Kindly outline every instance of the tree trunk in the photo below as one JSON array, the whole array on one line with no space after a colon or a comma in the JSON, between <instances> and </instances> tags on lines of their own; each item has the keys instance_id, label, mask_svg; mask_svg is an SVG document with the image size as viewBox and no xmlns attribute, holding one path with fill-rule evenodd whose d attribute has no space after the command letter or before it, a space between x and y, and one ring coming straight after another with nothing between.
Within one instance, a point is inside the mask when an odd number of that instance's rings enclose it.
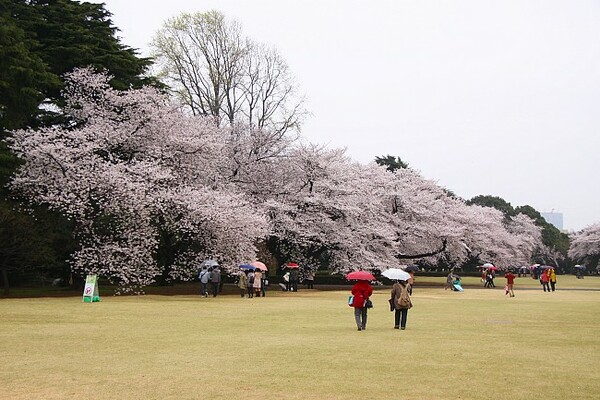
<instances>
[{"instance_id":1,"label":"tree trunk","mask_svg":"<svg viewBox=\"0 0 600 400\"><path fill-rule=\"evenodd\" d=\"M6 268L2 268L1 271L2 271L3 287L4 291L3 293L3 297L8 297L8 296L10 292L8 277L8 274Z\"/></svg>"}]
</instances>

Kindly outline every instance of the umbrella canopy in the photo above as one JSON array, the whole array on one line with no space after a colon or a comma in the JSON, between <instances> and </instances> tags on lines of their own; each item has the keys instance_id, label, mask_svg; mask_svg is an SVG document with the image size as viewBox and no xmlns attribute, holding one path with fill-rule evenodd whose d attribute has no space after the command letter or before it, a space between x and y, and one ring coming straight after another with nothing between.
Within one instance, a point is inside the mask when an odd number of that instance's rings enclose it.
<instances>
[{"instance_id":1,"label":"umbrella canopy","mask_svg":"<svg viewBox=\"0 0 600 400\"><path fill-rule=\"evenodd\" d=\"M253 266L257 269L259 269L263 271L267 271L268 269L265 264L259 261L255 261L249 264Z\"/></svg>"},{"instance_id":2,"label":"umbrella canopy","mask_svg":"<svg viewBox=\"0 0 600 400\"><path fill-rule=\"evenodd\" d=\"M490 263L486 263L481 267L485 268L489 268L493 267L493 264Z\"/></svg>"},{"instance_id":3,"label":"umbrella canopy","mask_svg":"<svg viewBox=\"0 0 600 400\"><path fill-rule=\"evenodd\" d=\"M498 268L492 265L493 266L486 268L489 270L494 271L498 270Z\"/></svg>"},{"instance_id":4,"label":"umbrella canopy","mask_svg":"<svg viewBox=\"0 0 600 400\"><path fill-rule=\"evenodd\" d=\"M581 269L586 269L586 267L581 265L575 265L574 268Z\"/></svg>"},{"instance_id":5,"label":"umbrella canopy","mask_svg":"<svg viewBox=\"0 0 600 400\"><path fill-rule=\"evenodd\" d=\"M346 278L349 280L364 280L368 281L375 280L375 278L372 273L371 273L367 271L355 271L348 274L347 274Z\"/></svg>"},{"instance_id":6,"label":"umbrella canopy","mask_svg":"<svg viewBox=\"0 0 600 400\"><path fill-rule=\"evenodd\" d=\"M398 280L405 281L411 278L410 274L407 272L401 269L396 268L392 268L382 272L382 275L390 279L394 280Z\"/></svg>"},{"instance_id":7,"label":"umbrella canopy","mask_svg":"<svg viewBox=\"0 0 600 400\"><path fill-rule=\"evenodd\" d=\"M299 265L297 263L289 262L288 264L287 262L286 268L291 269L299 268Z\"/></svg>"},{"instance_id":8,"label":"umbrella canopy","mask_svg":"<svg viewBox=\"0 0 600 400\"><path fill-rule=\"evenodd\" d=\"M549 266L546 265L541 267L543 269L554 269L554 268L553 266Z\"/></svg>"},{"instance_id":9,"label":"umbrella canopy","mask_svg":"<svg viewBox=\"0 0 600 400\"><path fill-rule=\"evenodd\" d=\"M202 267L210 267L219 266L218 262L214 260L210 259L206 259L208 260L204 260L200 265Z\"/></svg>"},{"instance_id":10,"label":"umbrella canopy","mask_svg":"<svg viewBox=\"0 0 600 400\"><path fill-rule=\"evenodd\" d=\"M245 270L251 270L253 271L257 268L252 265L248 264L243 264L239 266L240 269Z\"/></svg>"},{"instance_id":11,"label":"umbrella canopy","mask_svg":"<svg viewBox=\"0 0 600 400\"><path fill-rule=\"evenodd\" d=\"M411 271L416 272L420 270L418 266L413 264L411 265L409 265L404 268L405 271L409 272Z\"/></svg>"}]
</instances>

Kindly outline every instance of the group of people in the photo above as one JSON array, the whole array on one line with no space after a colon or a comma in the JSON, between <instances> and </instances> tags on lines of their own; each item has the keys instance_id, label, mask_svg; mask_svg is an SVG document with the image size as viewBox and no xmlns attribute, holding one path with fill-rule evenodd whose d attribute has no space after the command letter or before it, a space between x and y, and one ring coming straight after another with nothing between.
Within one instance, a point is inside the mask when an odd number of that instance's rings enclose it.
<instances>
[{"instance_id":1,"label":"group of people","mask_svg":"<svg viewBox=\"0 0 600 400\"><path fill-rule=\"evenodd\" d=\"M237 285L240 290L240 294L242 298L265 297L267 288L269 284L267 273L259 268L253 269L243 268L248 265L242 265L238 274ZM208 298L210 286L210 293L215 298L222 289L223 281L221 271L217 263L215 261L213 265L202 265L199 270L198 275L201 285L200 295ZM283 281L280 285L283 291L290 291L297 292L300 278L300 271L296 264L291 267L287 266L288 270L282 277ZM314 288L315 272L311 269L307 269L304 274L304 282L309 290Z\"/></svg>"},{"instance_id":2,"label":"group of people","mask_svg":"<svg viewBox=\"0 0 600 400\"><path fill-rule=\"evenodd\" d=\"M211 293L213 297L216 297L222 288L223 281L220 269L218 265L209 267L204 265L199 272L199 278L201 285L201 295L204 297L208 297L209 294L208 289L209 282L211 287Z\"/></svg>"},{"instance_id":3,"label":"group of people","mask_svg":"<svg viewBox=\"0 0 600 400\"><path fill-rule=\"evenodd\" d=\"M257 297L266 297L266 290L269 283L266 273L259 269L254 270L240 270L238 278L238 286L240 290L240 294L242 298L246 297L250 298Z\"/></svg>"},{"instance_id":4,"label":"group of people","mask_svg":"<svg viewBox=\"0 0 600 400\"><path fill-rule=\"evenodd\" d=\"M284 265L282 268L286 268L290 269L282 276L282 281L280 284L282 291L290 291L297 292L299 282L302 282L299 269L296 267L291 268ZM304 270L304 274L303 281L307 289L314 289L314 282L316 274L313 269Z\"/></svg>"},{"instance_id":5,"label":"group of people","mask_svg":"<svg viewBox=\"0 0 600 400\"><path fill-rule=\"evenodd\" d=\"M447 276L446 281L445 290L449 289L453 291L463 291L461 278L457 274L456 276L452 270Z\"/></svg>"},{"instance_id":6,"label":"group of people","mask_svg":"<svg viewBox=\"0 0 600 400\"><path fill-rule=\"evenodd\" d=\"M282 291L292 291L297 292L298 290L299 271L298 268L290 268L282 277L283 282Z\"/></svg>"},{"instance_id":7,"label":"group of people","mask_svg":"<svg viewBox=\"0 0 600 400\"><path fill-rule=\"evenodd\" d=\"M390 307L390 311L394 311L394 329L398 329L405 330L407 321L408 310L413 306L410 297L412 294L412 283L408 281L404 281L396 280L392 287L389 301ZM373 292L371 284L365 280L359 280L351 289L351 295L349 301L349 306L353 307L355 320L358 331L366 330L367 324L368 309L372 307L372 303L370 299Z\"/></svg>"},{"instance_id":8,"label":"group of people","mask_svg":"<svg viewBox=\"0 0 600 400\"><path fill-rule=\"evenodd\" d=\"M484 287L487 288L495 288L495 281L494 283L495 275L495 270L491 268L489 268L482 271L482 282L484 283Z\"/></svg>"},{"instance_id":9,"label":"group of people","mask_svg":"<svg viewBox=\"0 0 600 400\"><path fill-rule=\"evenodd\" d=\"M538 273L539 280L544 292L554 292L556 289L557 276L554 268L550 267L546 268L542 268L541 272ZM504 275L507 281L505 289L506 295L510 294L510 297L514 297L514 289L513 291L515 275L512 272L508 271Z\"/></svg>"},{"instance_id":10,"label":"group of people","mask_svg":"<svg viewBox=\"0 0 600 400\"><path fill-rule=\"evenodd\" d=\"M544 292L554 292L556 288L556 284L557 280L556 274L554 268L545 268L539 276L540 282L542 286Z\"/></svg>"}]
</instances>

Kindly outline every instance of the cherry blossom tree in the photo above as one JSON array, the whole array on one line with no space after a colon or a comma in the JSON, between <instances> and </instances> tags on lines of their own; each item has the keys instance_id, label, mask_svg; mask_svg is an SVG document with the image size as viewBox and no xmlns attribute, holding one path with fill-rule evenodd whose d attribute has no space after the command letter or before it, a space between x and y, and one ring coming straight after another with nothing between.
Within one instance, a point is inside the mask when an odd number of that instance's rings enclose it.
<instances>
[{"instance_id":1,"label":"cherry blossom tree","mask_svg":"<svg viewBox=\"0 0 600 400\"><path fill-rule=\"evenodd\" d=\"M423 179L417 172L409 169L399 169L393 173L395 179L396 193L390 194L393 223L398 229L397 240L401 246L400 259L413 254L427 253L436 248L441 249L425 259L435 264L442 256L451 264L460 265L470 257L475 257L485 260L493 260L495 264L512 265L530 257L531 248L539 245L539 230L534 226L532 221L524 216L508 222L503 218L503 214L494 209L467 205L463 200L450 195L446 190L432 181ZM511 230L514 226L515 231L520 225L529 229L528 234L533 234L533 238L527 238L533 242L526 246Z\"/></svg>"},{"instance_id":2,"label":"cherry blossom tree","mask_svg":"<svg viewBox=\"0 0 600 400\"><path fill-rule=\"evenodd\" d=\"M505 265L515 265L530 257L533 248L539 245L539 231L527 217L523 216L507 222L498 210L476 206L468 206L432 181L423 179L416 171L404 169L391 173L376 164L363 165L352 162L341 150L329 150L317 145L297 146L283 158L279 158L258 182L268 182L269 189L255 187L255 197L265 204L272 226L272 238L278 247L278 251L288 258L310 265L326 262L332 271L343 272L353 269L381 269L398 264L403 259L420 257L436 262L443 256L459 264L474 255Z\"/></svg>"},{"instance_id":3,"label":"cherry blossom tree","mask_svg":"<svg viewBox=\"0 0 600 400\"><path fill-rule=\"evenodd\" d=\"M17 131L10 147L26 162L11 183L12 188L37 203L44 203L64 213L76 222L80 249L73 255L72 268L78 272L99 274L125 288L139 288L153 282L157 277L187 279L193 275L197 261L207 257L216 258L233 266L239 259L254 258L256 239L266 236L267 224L261 210L257 208L220 173L219 165L225 164L223 152L225 134L209 120L185 115L172 105L165 96L150 87L122 92L110 89L107 74L95 74L89 69L79 69L68 76L65 94L67 101L64 113L73 119L70 127L55 126L35 131Z\"/></svg>"},{"instance_id":4,"label":"cherry blossom tree","mask_svg":"<svg viewBox=\"0 0 600 400\"><path fill-rule=\"evenodd\" d=\"M374 163L364 165L350 160L343 150L299 142L264 127L235 124L220 129L213 119L190 116L171 104L167 97L150 88L120 92L108 87L108 76L83 69L68 75L64 113L71 118L71 125L16 132L11 147L25 162L12 182L12 188L33 201L63 212L76 223L80 248L72 257L74 271L99 274L126 288L140 288L158 279L190 279L200 259L217 257L229 269L255 257L257 245L268 240L284 258L315 267L326 265L333 272L345 272L356 269L383 269L418 257L433 263L442 259L458 265L473 256L503 267L525 263L540 244L540 230L524 214L506 218L499 210L467 204L413 169L389 170Z\"/></svg>"},{"instance_id":5,"label":"cherry blossom tree","mask_svg":"<svg viewBox=\"0 0 600 400\"><path fill-rule=\"evenodd\" d=\"M576 233L571 236L571 243L568 254L571 259L587 262L592 264L596 264L600 256L600 222L589 226ZM590 265L592 268L594 265Z\"/></svg>"}]
</instances>

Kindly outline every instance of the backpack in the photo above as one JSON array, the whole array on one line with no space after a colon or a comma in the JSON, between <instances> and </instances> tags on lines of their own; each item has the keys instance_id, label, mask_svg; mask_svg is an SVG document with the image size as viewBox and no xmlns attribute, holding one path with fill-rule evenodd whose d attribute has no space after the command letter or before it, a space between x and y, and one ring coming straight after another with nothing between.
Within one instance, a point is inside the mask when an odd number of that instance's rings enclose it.
<instances>
[{"instance_id":1,"label":"backpack","mask_svg":"<svg viewBox=\"0 0 600 400\"><path fill-rule=\"evenodd\" d=\"M408 286L402 288L400 296L397 298L396 302L397 308L402 309L409 309L412 307L412 303L410 297L409 291L408 290Z\"/></svg>"}]
</instances>

